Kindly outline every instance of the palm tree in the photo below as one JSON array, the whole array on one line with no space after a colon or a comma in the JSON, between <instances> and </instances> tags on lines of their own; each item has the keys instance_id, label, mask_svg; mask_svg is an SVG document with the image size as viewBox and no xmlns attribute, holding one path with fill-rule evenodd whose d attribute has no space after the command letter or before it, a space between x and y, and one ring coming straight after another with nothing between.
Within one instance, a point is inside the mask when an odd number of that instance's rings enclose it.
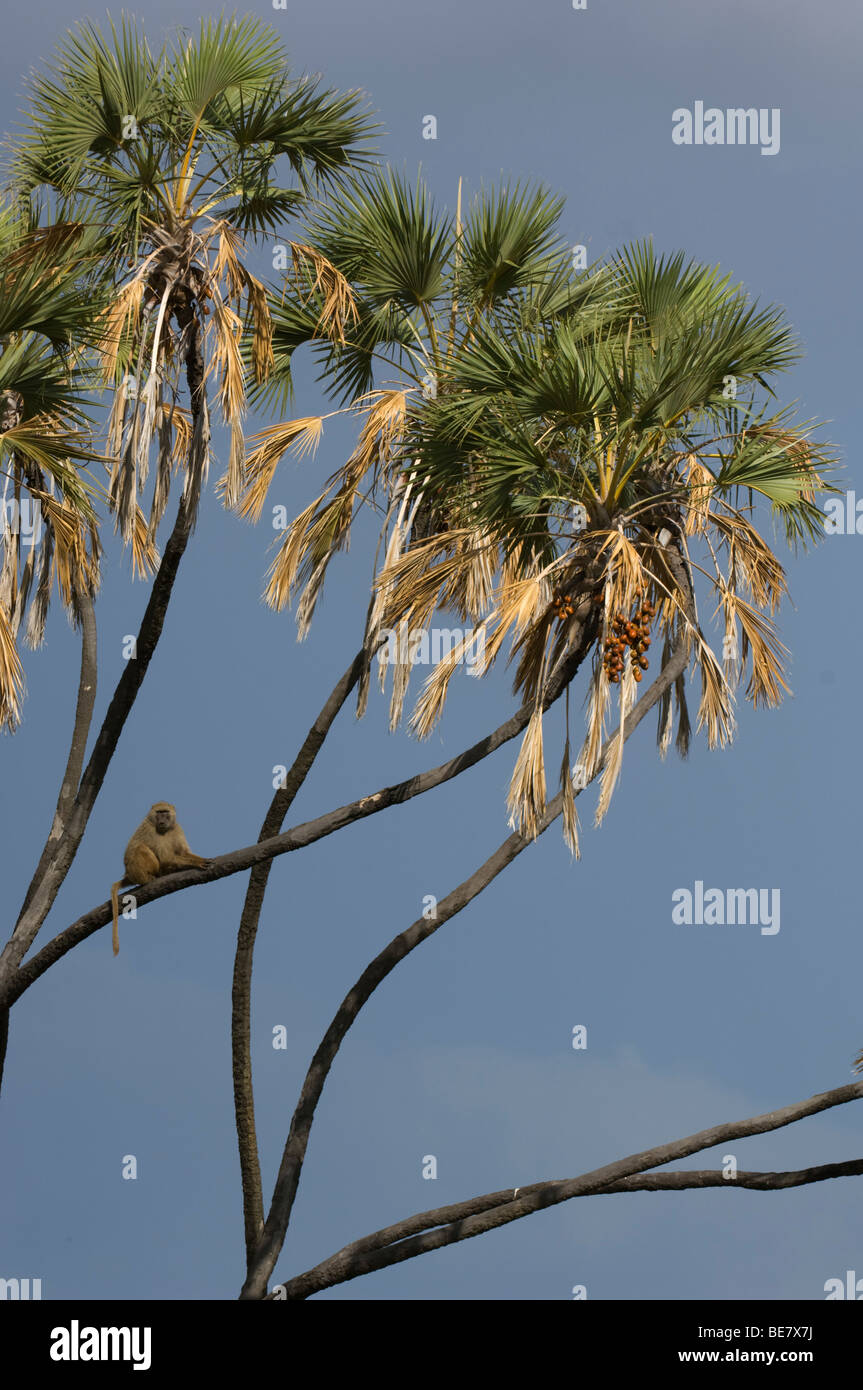
<instances>
[{"instance_id":1,"label":"palm tree","mask_svg":"<svg viewBox=\"0 0 863 1390\"><path fill-rule=\"evenodd\" d=\"M63 813L57 815L12 938L0 957L0 981L8 980L39 931L79 845L107 768L161 633L177 570L194 525L210 455L209 377L215 381L217 407L232 439L224 493L227 503L237 499L243 461L242 423L246 388L245 350L253 381L265 382L272 360L270 315L264 287L244 263L244 239L261 240L321 187L336 182L352 163L364 161L372 127L356 93L341 94L321 88L315 79L291 79L279 37L256 18L202 20L196 37L177 39L154 54L141 30L126 18L105 37L93 23L80 24L59 47L53 68L31 80L25 127L12 144L12 205L50 217L55 225L83 227L95 246L97 280L109 290L95 329L103 384L113 394L107 434L108 501L139 573L157 565L156 532L167 506L173 473L179 467L185 476L175 523L161 557L137 640L136 657L123 671L82 777L64 777ZM297 271L338 303L342 292L339 273L310 245L291 243ZM70 766L77 775L87 740L91 709L75 726ZM139 505L155 443L155 476L147 517ZM6 689L15 694L16 670L7 662ZM337 332L338 317L326 321L321 331Z\"/></svg>"},{"instance_id":2,"label":"palm tree","mask_svg":"<svg viewBox=\"0 0 863 1390\"><path fill-rule=\"evenodd\" d=\"M292 352L310 343L331 391L364 420L356 451L287 530L271 567L266 598L279 609L301 588L297 623L305 634L331 558L348 544L353 518L364 503L385 516L365 638L369 650L392 630L401 638L384 659L393 670L392 721L400 719L411 666L408 635L448 609L473 625L463 642L441 659L426 682L410 722L425 737L443 712L450 679L469 646L477 648L474 670L485 674L509 637L516 686L534 706L509 789L512 824L533 834L546 806L542 705L551 677L592 657L587 733L574 769L567 726L561 773L566 838L578 852L573 782L587 783L597 769L612 689L618 686L621 715L629 711L656 640L664 662L681 641L702 679L697 721L712 746L733 736L734 687L748 668L747 696L757 705L775 705L787 687L774 616L786 588L784 570L758 525L770 511L792 544L809 541L821 531L816 492L833 489L823 478L831 452L811 441L811 427L776 405L769 379L789 366L799 350L779 308L760 309L717 271L637 243L586 274L575 274L557 231L562 204L538 188L482 193L453 215L437 211L424 187L379 170L312 222L308 236L352 287L337 333L320 333L323 290L312 285L272 306L274 371L262 394L279 402L289 393ZM240 511L256 518L282 453L315 448L324 416L291 421L261 431L246 462ZM683 674L659 704L659 752L669 748L677 708L677 748L685 756L691 731ZM698 616L702 592L715 600L723 635L722 659L714 653ZM620 768L624 737L604 769L596 819L605 814ZM375 386L385 369L397 377Z\"/></svg>"},{"instance_id":3,"label":"palm tree","mask_svg":"<svg viewBox=\"0 0 863 1390\"><path fill-rule=\"evenodd\" d=\"M358 510L370 506L382 520L363 644L359 707L366 707L371 654L379 648L381 683L392 671L391 724L401 720L412 664L412 636L449 611L472 625L426 680L410 722L422 737L442 715L452 674L472 647L474 673L486 674L507 642L524 704L505 727L525 732L509 789L513 835L437 908L434 923L416 922L381 951L350 990L314 1056L288 1136L269 1214L264 1222L254 1125L249 1042L251 959L267 877L264 865L254 870L241 917L234 977L233 1055L249 1269L243 1297L261 1296L287 1230L316 1103L340 1042L374 988L415 946L480 892L561 810L565 837L578 854L576 793L601 774L597 820L607 811L628 735L648 708L658 705L660 753L668 752L677 711L677 748L685 756L692 735L686 697L687 666L702 677L698 719L712 745L732 737L735 686L748 668L747 695L757 704L776 704L785 688L782 645L772 622L787 585L782 566L758 526L771 509L792 544L813 539L822 524L816 501L831 455L788 410L775 407L770 378L791 364L798 349L779 309L760 309L717 271L635 244L586 274L577 274L559 232L561 202L538 187L497 188L448 213L436 208L424 185L377 169L312 218L304 234L344 278L340 300L307 269L294 290L271 298L274 369L256 397L283 410L290 398L293 353L308 346L336 407L329 414L288 420L258 432L243 467L239 512L257 520L283 454L313 454L329 416L347 412L361 420L357 447L283 534L269 572L265 597L277 609L297 595L299 636L308 631L330 564L348 546ZM567 717L558 797L547 804L543 744L543 711L565 690ZM573 768L567 691L578 670L590 662L587 731ZM303 745L292 791L275 795L261 834L275 836L313 754ZM724 637L721 659L711 650L698 613L705 593L714 597ZM324 730L355 681L360 658L333 691L319 721ZM498 745L493 735L447 763L454 776ZM662 669L633 709L655 641ZM620 698L619 735L605 737L612 691Z\"/></svg>"},{"instance_id":4,"label":"palm tree","mask_svg":"<svg viewBox=\"0 0 863 1390\"><path fill-rule=\"evenodd\" d=\"M16 727L24 681L16 640L26 613L25 638L34 647L42 643L50 596L56 585L69 616L78 623L81 603L92 596L98 582L99 538L95 504L98 485L81 467L96 457L85 402L80 352L95 343L94 307L98 313L98 285L94 280L94 238L80 225L59 225L43 231L34 226L25 209L9 203L0 210L0 519L0 727Z\"/></svg>"},{"instance_id":5,"label":"palm tree","mask_svg":"<svg viewBox=\"0 0 863 1390\"><path fill-rule=\"evenodd\" d=\"M167 504L173 463L182 462L185 472L184 501L187 520L192 523L208 461L210 429L205 378L216 378L218 406L232 435L226 499L233 500L241 466L245 378L239 347L247 337L254 380L264 381L272 361L269 314L263 286L243 262L244 237L257 240L281 227L316 186L333 180L353 161L362 160L371 126L356 95L322 90L314 80L289 78L283 47L272 30L251 16L240 20L201 20L199 35L152 52L144 35L127 18L105 38L95 24L83 23L59 48L54 69L33 78L26 129L16 143L12 177L20 197L47 194L57 217L99 228L103 266L115 289L103 323L103 381L115 389L107 445L113 461L109 492L125 540L133 542L137 564L152 562L153 536ZM155 485L146 527L136 501L146 481L153 438L159 440ZM296 247L294 255L326 281L332 272L310 247ZM180 369L185 371L189 410L178 406Z\"/></svg>"}]
</instances>

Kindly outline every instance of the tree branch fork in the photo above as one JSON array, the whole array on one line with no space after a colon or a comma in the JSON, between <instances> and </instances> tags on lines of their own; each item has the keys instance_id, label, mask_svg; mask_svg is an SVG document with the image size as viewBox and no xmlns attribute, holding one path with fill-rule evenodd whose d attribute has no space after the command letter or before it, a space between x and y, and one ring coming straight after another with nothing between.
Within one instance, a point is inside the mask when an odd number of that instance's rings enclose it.
<instances>
[{"instance_id":1,"label":"tree branch fork","mask_svg":"<svg viewBox=\"0 0 863 1390\"><path fill-rule=\"evenodd\" d=\"M240 1297L303 1299L325 1288L482 1233L573 1197L728 1186L771 1191L863 1172L863 1159L789 1172L739 1172L731 1183L723 1173L711 1169L660 1174L647 1171L729 1140L778 1128L830 1107L863 1097L863 1080L756 1118L725 1125L623 1159L572 1179L542 1182L481 1196L408 1218L351 1244L267 1294L267 1284L286 1234L315 1108L338 1048L357 1014L381 980L411 950L476 896L533 838L516 832L467 880L438 903L438 921L419 920L389 943L370 965L343 1002L312 1061L294 1116L267 1220L254 1246L247 1230L247 1279ZM521 731L527 719L523 709L481 741L440 766L346 804L316 818L214 859L207 868L168 875L136 890L136 908L179 891L270 864L279 855L293 851L452 779ZM14 973L0 1004L7 1008L62 955L112 920L108 901L80 917ZM687 665L687 643L678 643L667 664L625 719L625 740ZM292 771L294 783L281 809L289 805L318 749L310 747ZM307 741L320 742L356 671L357 658L340 684L345 688L316 735L314 727ZM537 832L542 833L562 811L561 794L550 801ZM591 781L602 772L612 745L620 736L619 729L608 738ZM550 704L566 684L561 678L547 700ZM272 823L272 807L261 833Z\"/></svg>"}]
</instances>

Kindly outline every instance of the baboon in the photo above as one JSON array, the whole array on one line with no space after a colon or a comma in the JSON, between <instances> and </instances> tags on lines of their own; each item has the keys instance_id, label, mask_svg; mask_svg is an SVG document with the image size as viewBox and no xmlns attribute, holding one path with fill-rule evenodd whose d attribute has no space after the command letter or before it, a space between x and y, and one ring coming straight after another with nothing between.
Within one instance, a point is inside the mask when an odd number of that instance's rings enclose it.
<instances>
[{"instance_id":1,"label":"baboon","mask_svg":"<svg viewBox=\"0 0 863 1390\"><path fill-rule=\"evenodd\" d=\"M143 885L160 876L188 867L206 867L211 861L195 854L190 850L181 826L177 823L174 806L166 801L154 804L129 841L124 854L125 876L112 885L111 894L113 913L113 955L117 955L119 951L118 917L119 913L118 891L122 886Z\"/></svg>"}]
</instances>

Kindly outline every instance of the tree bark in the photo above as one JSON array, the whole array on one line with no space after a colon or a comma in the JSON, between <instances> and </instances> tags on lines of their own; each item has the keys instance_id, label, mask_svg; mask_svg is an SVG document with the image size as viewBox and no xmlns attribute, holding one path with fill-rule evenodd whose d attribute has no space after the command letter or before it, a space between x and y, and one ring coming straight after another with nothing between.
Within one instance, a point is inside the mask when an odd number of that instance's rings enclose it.
<instances>
[{"instance_id":1,"label":"tree bark","mask_svg":"<svg viewBox=\"0 0 863 1390\"><path fill-rule=\"evenodd\" d=\"M263 1202L255 1120L250 1036L251 988L254 946L272 860L252 868L240 920L234 966L232 990L232 1062L235 1115L241 1172L247 1265L263 1225ZM276 791L261 828L259 842L277 834L324 741L333 722L361 674L366 657L362 649L333 690L310 730L286 778L285 786Z\"/></svg>"}]
</instances>

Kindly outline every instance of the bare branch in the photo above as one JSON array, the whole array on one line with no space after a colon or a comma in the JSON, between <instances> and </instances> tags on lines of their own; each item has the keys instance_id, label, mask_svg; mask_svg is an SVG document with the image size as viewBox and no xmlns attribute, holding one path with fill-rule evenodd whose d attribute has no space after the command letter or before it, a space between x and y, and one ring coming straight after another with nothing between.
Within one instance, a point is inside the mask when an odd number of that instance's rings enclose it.
<instances>
[{"instance_id":1,"label":"bare branch","mask_svg":"<svg viewBox=\"0 0 863 1390\"><path fill-rule=\"evenodd\" d=\"M70 748L51 829L25 897L21 912L26 910L54 853L67 823L79 786L97 691L97 630L92 596L86 592L76 596L77 616L81 631L81 660L75 718Z\"/></svg>"},{"instance_id":2,"label":"bare branch","mask_svg":"<svg viewBox=\"0 0 863 1390\"><path fill-rule=\"evenodd\" d=\"M267 1283L284 1241L298 1185L315 1110L333 1060L349 1028L375 989L400 961L478 895L533 839L519 832L512 834L473 875L437 903L435 919L420 918L396 937L371 962L341 1004L313 1058L302 1089L285 1146L269 1214L257 1245L255 1258L240 1296L243 1300L265 1297ZM628 739L641 721L685 668L688 649L686 638L681 634L667 663L625 720L624 739ZM562 811L563 793L557 793L540 820L537 833L542 834ZM593 777L599 776L619 734L618 729L605 743Z\"/></svg>"},{"instance_id":3,"label":"bare branch","mask_svg":"<svg viewBox=\"0 0 863 1390\"><path fill-rule=\"evenodd\" d=\"M754 1118L725 1124L635 1155L573 1179L548 1181L517 1188L509 1188L412 1216L350 1244L313 1268L281 1285L288 1300L302 1300L323 1289L474 1236L575 1197L618 1194L635 1191L678 1191L697 1188L780 1190L841 1177L863 1175L863 1159L783 1172L738 1172L733 1181L714 1169L653 1174L645 1171L715 1145L781 1128L837 1105L863 1098L863 1083L855 1083Z\"/></svg>"},{"instance_id":4,"label":"bare branch","mask_svg":"<svg viewBox=\"0 0 863 1390\"><path fill-rule=\"evenodd\" d=\"M85 592L75 594L76 613L81 632L81 658L75 716L69 752L51 828L26 894L21 912L26 910L55 852L68 820L78 788L91 724L97 689L97 630L92 596ZM8 1040L9 1008L0 1008L0 1087L2 1082Z\"/></svg>"},{"instance_id":5,"label":"bare branch","mask_svg":"<svg viewBox=\"0 0 863 1390\"><path fill-rule=\"evenodd\" d=\"M264 863L278 855L302 848L353 823L442 785L487 756L522 731L532 712L532 707L524 706L497 729L466 750L441 765L338 808L278 835L214 859L206 870L188 870L160 878L136 890L137 907L192 886L212 882ZM0 998L11 1004L40 976L68 951L106 924L110 917L110 904L105 903L83 915L44 946L33 958L20 968ZM576 652L549 683L546 700L549 705L560 696L567 681L571 680L581 656Z\"/></svg>"},{"instance_id":6,"label":"bare branch","mask_svg":"<svg viewBox=\"0 0 863 1390\"><path fill-rule=\"evenodd\" d=\"M232 993L232 1061L235 1115L240 1161L247 1263L263 1224L263 1202L255 1120L250 1037L251 985L254 946L272 861L268 860L252 869L240 920L234 966ZM259 843L277 834L324 741L335 718L360 676L367 658L362 648L331 693L310 730L285 780L285 785L276 790L261 828Z\"/></svg>"},{"instance_id":7,"label":"bare branch","mask_svg":"<svg viewBox=\"0 0 863 1390\"><path fill-rule=\"evenodd\" d=\"M264 1223L260 1168L255 1127L250 1038L251 982L254 946L272 860L253 868L243 907L235 957L232 998L232 1046L235 1113L240 1157L247 1268ZM276 835L327 734L329 727L351 690L365 672L371 655L362 648L320 713L286 779L286 787L276 791L259 835L259 843ZM585 627L581 641L549 683L544 708L548 707L558 698L579 667L589 649L592 631ZM495 738L506 728L508 737L514 737L526 724L532 709L527 705L487 740L468 751L486 750L480 754L485 757L499 745Z\"/></svg>"}]
</instances>

